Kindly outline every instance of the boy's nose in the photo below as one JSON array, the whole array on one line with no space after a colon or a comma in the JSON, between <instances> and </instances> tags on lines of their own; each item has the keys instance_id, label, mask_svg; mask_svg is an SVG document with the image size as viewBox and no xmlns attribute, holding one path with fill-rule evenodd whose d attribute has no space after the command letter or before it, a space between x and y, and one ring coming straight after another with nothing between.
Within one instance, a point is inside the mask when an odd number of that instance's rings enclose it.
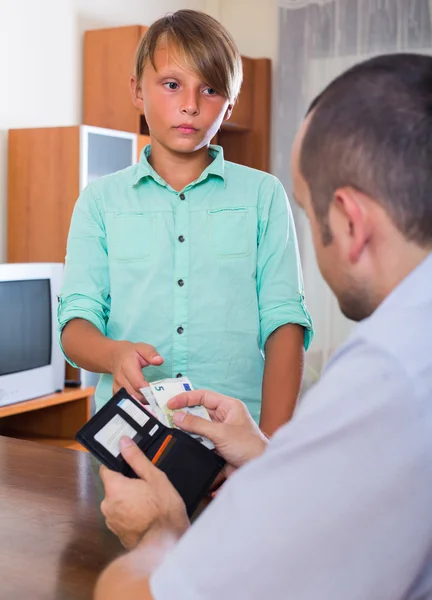
<instances>
[{"instance_id":1,"label":"boy's nose","mask_svg":"<svg viewBox=\"0 0 432 600\"><path fill-rule=\"evenodd\" d=\"M195 116L199 114L199 104L195 93L190 90L189 93L185 93L182 99L183 101L180 110L182 114L186 114L190 116Z\"/></svg>"},{"instance_id":2,"label":"boy's nose","mask_svg":"<svg viewBox=\"0 0 432 600\"><path fill-rule=\"evenodd\" d=\"M180 109L180 110L182 114L186 114L190 116L197 116L199 113L199 109L197 103L188 103L183 105Z\"/></svg>"}]
</instances>

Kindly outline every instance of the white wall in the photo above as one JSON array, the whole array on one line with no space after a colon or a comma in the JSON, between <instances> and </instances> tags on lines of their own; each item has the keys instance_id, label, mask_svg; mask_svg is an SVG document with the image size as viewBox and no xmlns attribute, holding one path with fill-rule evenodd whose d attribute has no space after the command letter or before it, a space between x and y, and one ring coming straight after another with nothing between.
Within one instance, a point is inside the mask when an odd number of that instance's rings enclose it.
<instances>
[{"instance_id":1,"label":"white wall","mask_svg":"<svg viewBox=\"0 0 432 600\"><path fill-rule=\"evenodd\" d=\"M272 98L273 104L272 113L276 115L275 106L276 93L275 77L278 48L278 17L277 0L220 0L219 15L216 15L232 34L242 55L254 58L270 58L272 62L273 81L272 85L273 89ZM275 153L274 148L276 123L272 118L271 153L271 164Z\"/></svg>"},{"instance_id":2,"label":"white wall","mask_svg":"<svg viewBox=\"0 0 432 600\"><path fill-rule=\"evenodd\" d=\"M268 57L275 61L277 53L277 0L220 0L220 12L218 17L227 28L233 36L242 54L255 58Z\"/></svg>"},{"instance_id":3,"label":"white wall","mask_svg":"<svg viewBox=\"0 0 432 600\"><path fill-rule=\"evenodd\" d=\"M0 79L1 83L0 100L0 262L6 261L6 198L7 176L7 129L14 128L71 125L80 123L82 103L82 34L85 29L134 24L148 24L165 13L183 8L203 10L217 17L219 10L219 0L145 0L37 0L0 0Z\"/></svg>"}]
</instances>

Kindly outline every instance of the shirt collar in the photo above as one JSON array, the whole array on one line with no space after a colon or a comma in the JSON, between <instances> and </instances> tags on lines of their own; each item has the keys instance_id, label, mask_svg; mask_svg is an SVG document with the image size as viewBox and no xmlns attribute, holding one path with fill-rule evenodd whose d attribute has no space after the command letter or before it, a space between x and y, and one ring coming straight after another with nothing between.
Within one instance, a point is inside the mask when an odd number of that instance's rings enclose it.
<instances>
[{"instance_id":1,"label":"shirt collar","mask_svg":"<svg viewBox=\"0 0 432 600\"><path fill-rule=\"evenodd\" d=\"M417 267L406 276L384 300L373 314L372 318L375 314L379 315L388 310L398 309L402 307L414 307L425 302L429 302L432 298L432 287L429 285L432 280L432 251L422 261Z\"/></svg>"},{"instance_id":2,"label":"shirt collar","mask_svg":"<svg viewBox=\"0 0 432 600\"><path fill-rule=\"evenodd\" d=\"M422 262L401 281L381 303L371 315L359 323L353 332L356 337L360 335L364 328L372 327L376 330L379 326L380 321L386 318L387 314L396 311L407 309L415 310L420 305L430 301L432 298L432 289L429 283L432 279L432 253L430 253Z\"/></svg>"},{"instance_id":3,"label":"shirt collar","mask_svg":"<svg viewBox=\"0 0 432 600\"><path fill-rule=\"evenodd\" d=\"M141 153L139 162L135 167L132 183L133 187L144 178L149 177L161 185L167 185L165 181L159 176L148 161L151 151L151 144L145 146ZM222 147L217 145L210 145L208 151L213 160L210 164L201 174L194 184L198 183L210 176L215 176L220 178L225 182L225 171L224 156Z\"/></svg>"}]
</instances>

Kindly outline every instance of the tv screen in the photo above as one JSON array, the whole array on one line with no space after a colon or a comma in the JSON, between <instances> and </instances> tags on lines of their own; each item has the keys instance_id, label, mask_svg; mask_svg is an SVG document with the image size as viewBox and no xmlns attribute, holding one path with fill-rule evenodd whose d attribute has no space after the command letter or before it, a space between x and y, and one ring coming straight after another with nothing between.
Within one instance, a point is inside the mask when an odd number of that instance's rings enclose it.
<instances>
[{"instance_id":1,"label":"tv screen","mask_svg":"<svg viewBox=\"0 0 432 600\"><path fill-rule=\"evenodd\" d=\"M0 281L0 376L38 368L49 365L51 361L51 347L52 335L50 282L47 278L37 280L11 281Z\"/></svg>"}]
</instances>

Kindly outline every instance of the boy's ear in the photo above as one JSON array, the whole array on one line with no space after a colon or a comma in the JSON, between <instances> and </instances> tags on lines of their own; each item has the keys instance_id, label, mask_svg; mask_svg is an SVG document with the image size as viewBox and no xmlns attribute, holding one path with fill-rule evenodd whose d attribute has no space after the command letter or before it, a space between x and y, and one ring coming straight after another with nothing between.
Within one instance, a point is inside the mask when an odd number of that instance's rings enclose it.
<instances>
[{"instance_id":1,"label":"boy's ear","mask_svg":"<svg viewBox=\"0 0 432 600\"><path fill-rule=\"evenodd\" d=\"M144 111L143 98L142 87L140 83L137 83L136 76L130 76L130 88L133 102L136 107L142 112Z\"/></svg>"},{"instance_id":2,"label":"boy's ear","mask_svg":"<svg viewBox=\"0 0 432 600\"><path fill-rule=\"evenodd\" d=\"M230 118L235 104L235 100L229 104L227 108L223 118L223 122L227 121Z\"/></svg>"}]
</instances>

